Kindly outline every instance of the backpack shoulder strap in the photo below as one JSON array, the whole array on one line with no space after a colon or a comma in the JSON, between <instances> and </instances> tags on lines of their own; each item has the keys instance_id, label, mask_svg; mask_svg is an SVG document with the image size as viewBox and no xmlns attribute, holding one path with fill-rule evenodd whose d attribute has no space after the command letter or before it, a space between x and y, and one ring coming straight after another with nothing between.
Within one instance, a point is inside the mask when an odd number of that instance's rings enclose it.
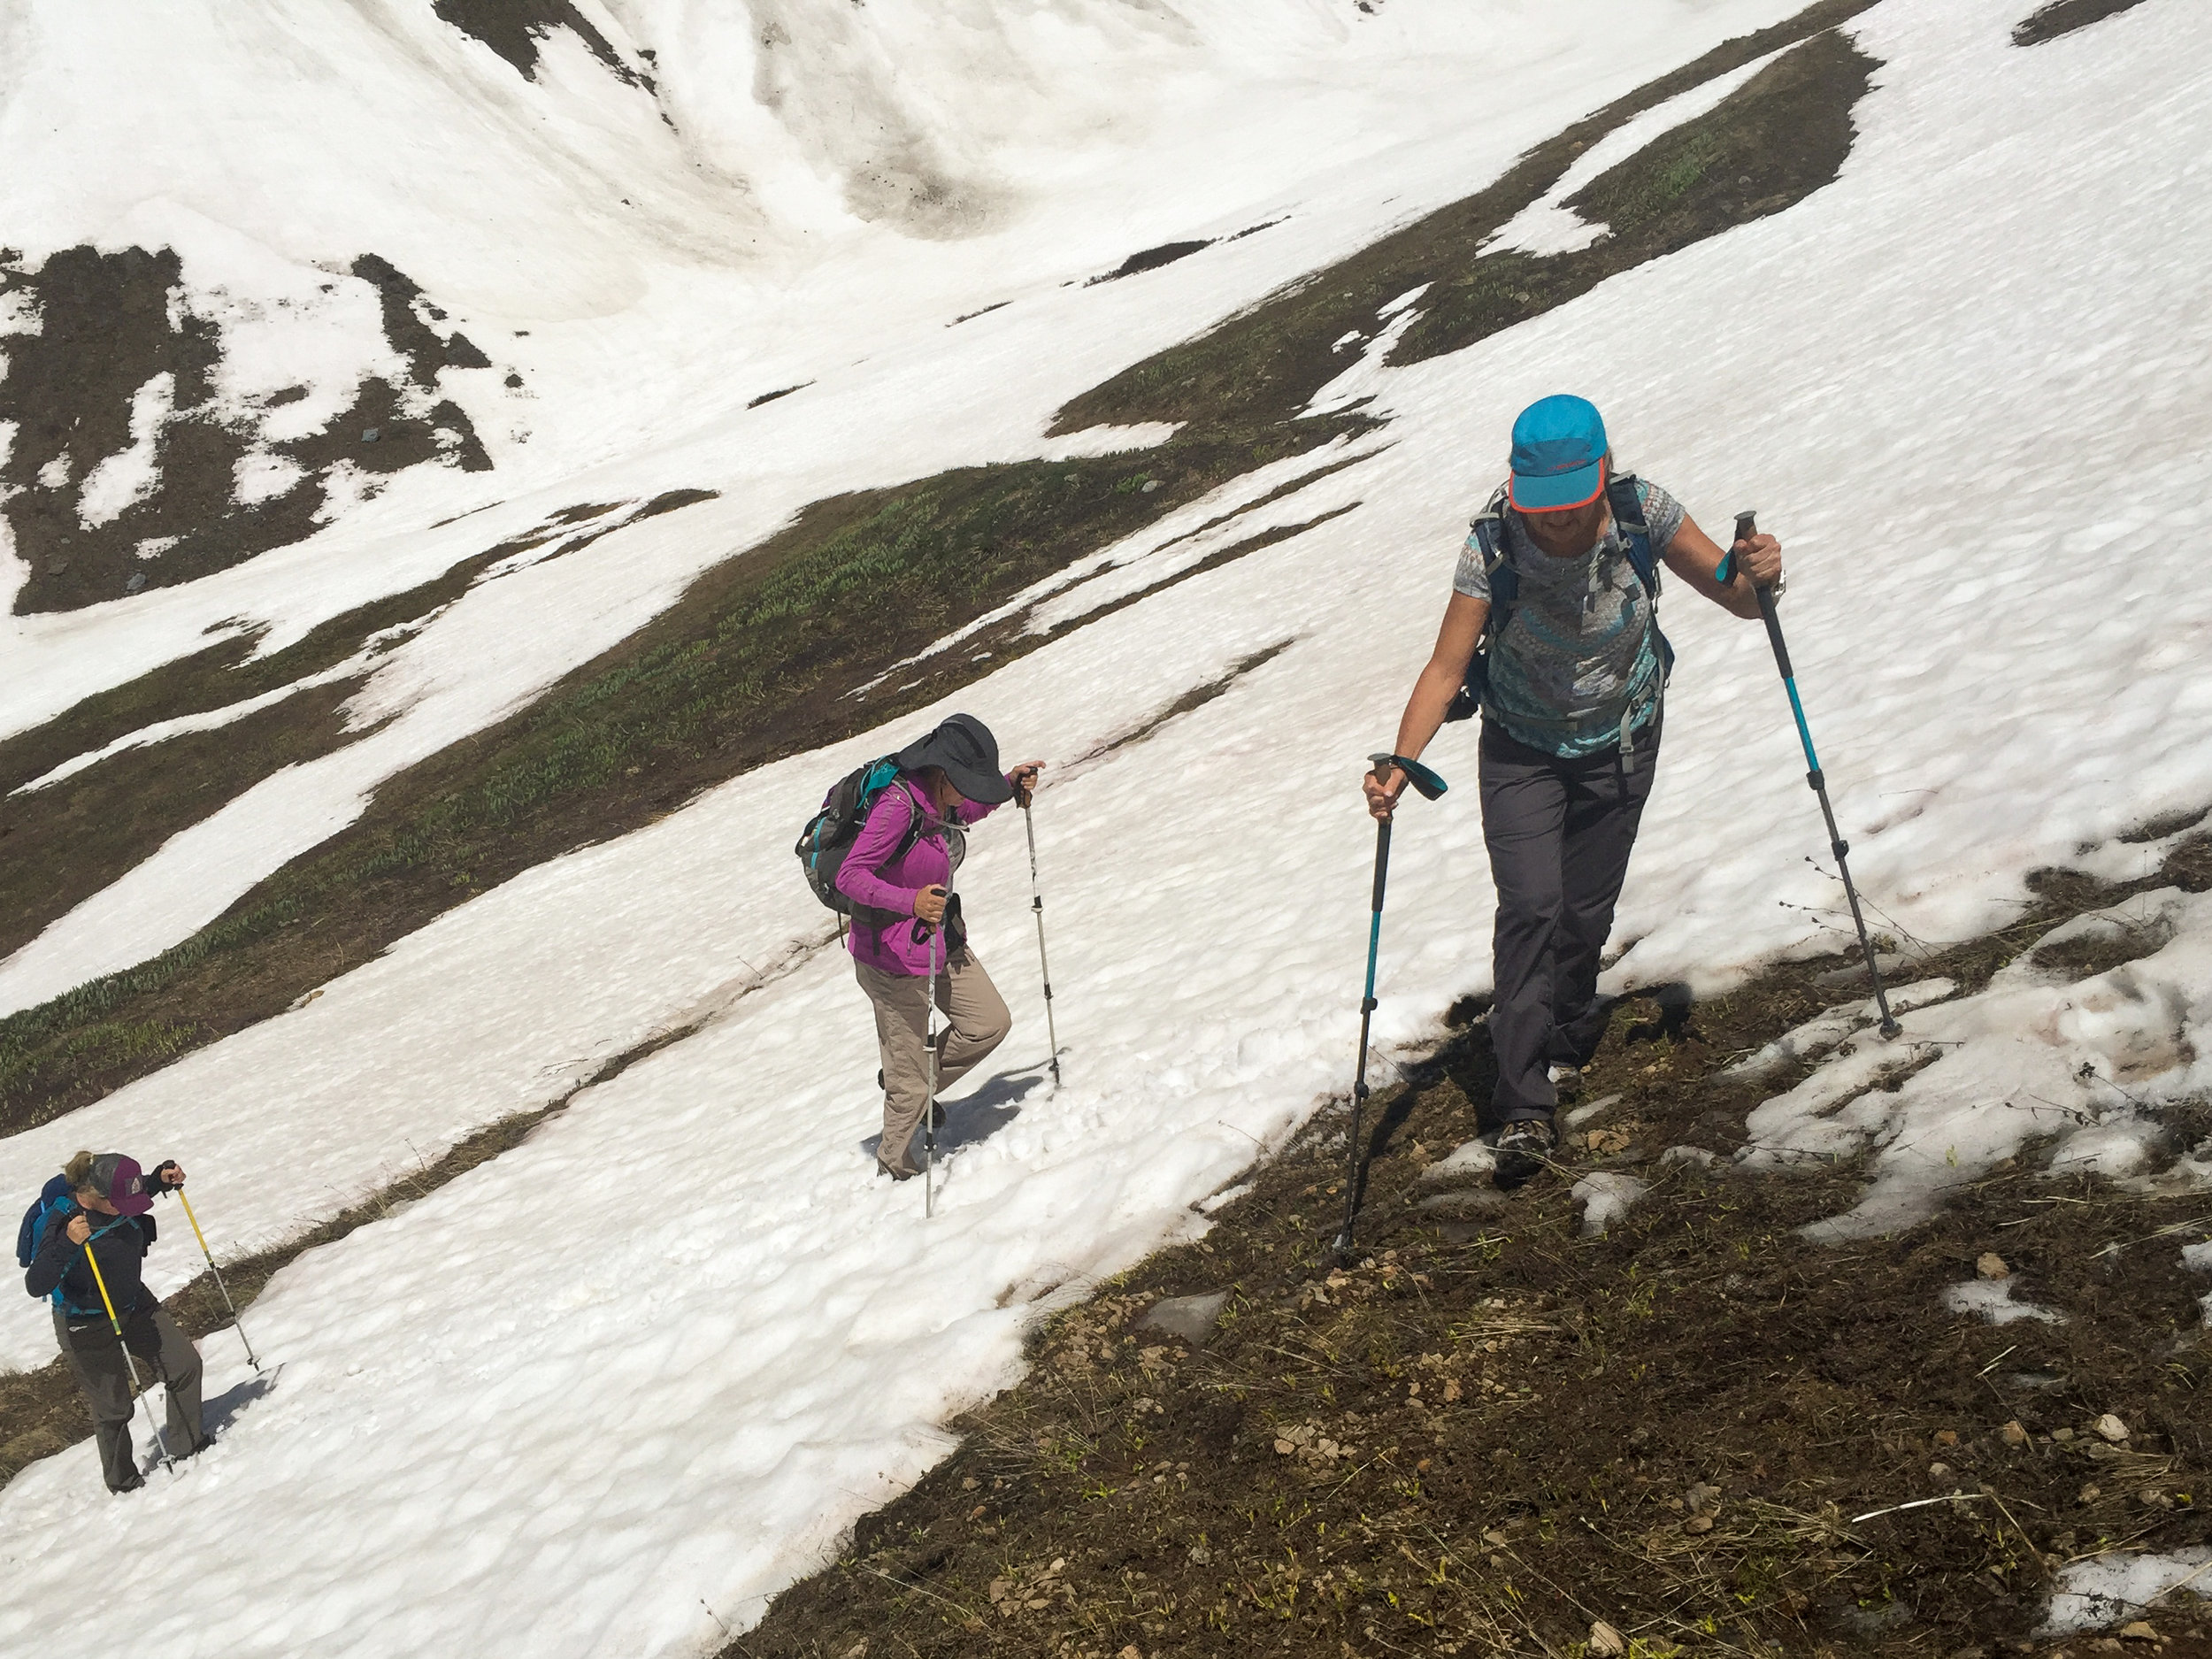
<instances>
[{"instance_id":1,"label":"backpack shoulder strap","mask_svg":"<svg viewBox=\"0 0 2212 1659\"><path fill-rule=\"evenodd\" d=\"M1503 622L1503 617L1517 602L1518 574L1509 557L1509 540L1503 516L1507 504L1507 490L1500 486L1482 511L1471 521L1470 529L1483 558L1486 579L1491 590L1491 618L1485 631L1494 634Z\"/></svg>"},{"instance_id":2,"label":"backpack shoulder strap","mask_svg":"<svg viewBox=\"0 0 2212 1659\"><path fill-rule=\"evenodd\" d=\"M1626 546L1631 564L1650 598L1655 603L1660 592L1660 574L1634 474L1621 474L1608 480L1608 499L1613 519Z\"/></svg>"}]
</instances>

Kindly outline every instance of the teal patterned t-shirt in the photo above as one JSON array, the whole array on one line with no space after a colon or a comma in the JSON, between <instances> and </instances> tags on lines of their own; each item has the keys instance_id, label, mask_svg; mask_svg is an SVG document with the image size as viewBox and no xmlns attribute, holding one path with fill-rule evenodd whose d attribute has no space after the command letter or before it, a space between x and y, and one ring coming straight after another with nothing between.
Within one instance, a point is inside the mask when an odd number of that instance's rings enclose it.
<instances>
[{"instance_id":1,"label":"teal patterned t-shirt","mask_svg":"<svg viewBox=\"0 0 2212 1659\"><path fill-rule=\"evenodd\" d=\"M1502 512L1508 557L1518 575L1518 595L1502 632L1493 641L1485 718L1497 720L1508 734L1524 744L1571 759L1619 747L1624 718L1632 733L1647 727L1657 713L1660 670L1653 604L1630 560L1625 541L1609 519L1595 548L1581 557L1561 559L1545 554L1530 540L1517 511L1509 506ZM1639 480L1636 484L1655 558L1663 557L1686 517L1682 506L1664 490ZM1487 601L1491 595L1479 543L1471 534L1462 553L1454 583L1456 592Z\"/></svg>"}]
</instances>

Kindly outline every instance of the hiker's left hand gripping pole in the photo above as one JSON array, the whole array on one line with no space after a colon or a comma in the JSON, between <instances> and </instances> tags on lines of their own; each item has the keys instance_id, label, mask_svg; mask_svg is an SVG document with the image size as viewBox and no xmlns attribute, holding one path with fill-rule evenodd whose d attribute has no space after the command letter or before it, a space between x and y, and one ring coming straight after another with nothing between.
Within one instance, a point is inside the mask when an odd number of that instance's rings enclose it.
<instances>
[{"instance_id":1,"label":"hiker's left hand gripping pole","mask_svg":"<svg viewBox=\"0 0 2212 1659\"><path fill-rule=\"evenodd\" d=\"M235 1305L230 1297L220 1272L182 1187L179 1185L173 1189L183 1207L227 1309L240 1336L247 1356L256 1372L264 1371L252 1348Z\"/></svg>"},{"instance_id":2,"label":"hiker's left hand gripping pole","mask_svg":"<svg viewBox=\"0 0 2212 1659\"><path fill-rule=\"evenodd\" d=\"M1779 621L1774 593L1770 586L1754 584L1759 609L1786 691L1808 767L1807 781L1818 800L1871 984L1883 1038L1896 1037L1901 1029L1891 1011L1847 864L1848 843L1841 837L1826 788L1824 775L1816 757ZM1756 535L1755 511L1747 511L1736 515L1734 542L1740 544ZM1716 574L1724 582L1733 578L1733 549Z\"/></svg>"},{"instance_id":3,"label":"hiker's left hand gripping pole","mask_svg":"<svg viewBox=\"0 0 2212 1659\"><path fill-rule=\"evenodd\" d=\"M1369 1092L1366 1078L1372 1014L1378 1005L1375 989L1393 822L1387 816L1378 820L1372 887L1370 941L1363 998L1351 1122L1348 1138L1345 1217L1333 1248L1340 1256L1353 1248L1361 1176L1360 1148L1364 1106ZM1385 753L1370 756L1371 770L1380 778L1394 767L1403 771L1413 787L1427 800L1439 798L1448 787L1440 776L1417 761Z\"/></svg>"}]
</instances>

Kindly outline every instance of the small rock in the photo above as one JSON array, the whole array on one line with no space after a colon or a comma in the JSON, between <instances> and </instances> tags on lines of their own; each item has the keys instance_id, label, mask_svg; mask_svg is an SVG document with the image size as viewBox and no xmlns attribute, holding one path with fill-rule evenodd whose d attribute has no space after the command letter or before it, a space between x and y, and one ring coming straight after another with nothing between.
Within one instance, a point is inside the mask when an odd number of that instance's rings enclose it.
<instances>
[{"instance_id":1,"label":"small rock","mask_svg":"<svg viewBox=\"0 0 2212 1659\"><path fill-rule=\"evenodd\" d=\"M1135 1644L1132 1643L1125 1647L1117 1655L1117 1659L1144 1659L1141 1650Z\"/></svg>"},{"instance_id":2,"label":"small rock","mask_svg":"<svg viewBox=\"0 0 2212 1659\"><path fill-rule=\"evenodd\" d=\"M2160 1640L2158 1633L2147 1621L2137 1620L2123 1626L2118 1632L2121 1639L2126 1640L2155 1641Z\"/></svg>"},{"instance_id":3,"label":"small rock","mask_svg":"<svg viewBox=\"0 0 2212 1659\"><path fill-rule=\"evenodd\" d=\"M378 442L380 436L380 429L373 426L365 428L362 431L361 441L365 443Z\"/></svg>"},{"instance_id":4,"label":"small rock","mask_svg":"<svg viewBox=\"0 0 2212 1659\"><path fill-rule=\"evenodd\" d=\"M1929 1474L1932 1479L1939 1480L1949 1478L1953 1472L1950 1466L1941 1462L1935 1462L1929 1466Z\"/></svg>"},{"instance_id":5,"label":"small rock","mask_svg":"<svg viewBox=\"0 0 2212 1659\"><path fill-rule=\"evenodd\" d=\"M2100 1417L2092 1426L2095 1433L2106 1441L2116 1444L2126 1441L2130 1437L2130 1431L2126 1424L2116 1415L2108 1413Z\"/></svg>"},{"instance_id":6,"label":"small rock","mask_svg":"<svg viewBox=\"0 0 2212 1659\"><path fill-rule=\"evenodd\" d=\"M2001 1435L2007 1445L2016 1447L2025 1444L2029 1438L2028 1432L2016 1419L2007 1422L2001 1430Z\"/></svg>"},{"instance_id":7,"label":"small rock","mask_svg":"<svg viewBox=\"0 0 2212 1659\"><path fill-rule=\"evenodd\" d=\"M1977 1275L1981 1279L1987 1280L2000 1280L2008 1277L2011 1270L2002 1257L1993 1251L1981 1253L1976 1262Z\"/></svg>"},{"instance_id":8,"label":"small rock","mask_svg":"<svg viewBox=\"0 0 2212 1659\"><path fill-rule=\"evenodd\" d=\"M1660 1155L1659 1163L1663 1168L1690 1165L1707 1170L1713 1168L1719 1161L1718 1155L1708 1149L1687 1145L1676 1145L1667 1148Z\"/></svg>"},{"instance_id":9,"label":"small rock","mask_svg":"<svg viewBox=\"0 0 2212 1659\"><path fill-rule=\"evenodd\" d=\"M972 1492L979 1489L979 1482L973 1477L964 1478L962 1484L962 1489L966 1492Z\"/></svg>"},{"instance_id":10,"label":"small rock","mask_svg":"<svg viewBox=\"0 0 2212 1659\"><path fill-rule=\"evenodd\" d=\"M1938 1432L1934 1438L1937 1444L1945 1447L1955 1447L1959 1442L1959 1436L1955 1431L1946 1429Z\"/></svg>"},{"instance_id":11,"label":"small rock","mask_svg":"<svg viewBox=\"0 0 2212 1659\"><path fill-rule=\"evenodd\" d=\"M2101 1488L2094 1484L2085 1484L2081 1487L2078 1495L2078 1502L2085 1506L2095 1502L2101 1496Z\"/></svg>"},{"instance_id":12,"label":"small rock","mask_svg":"<svg viewBox=\"0 0 2212 1659\"><path fill-rule=\"evenodd\" d=\"M1701 1534L1712 1531L1715 1523L1710 1514L1699 1514L1692 1517L1684 1522L1682 1530L1686 1533Z\"/></svg>"},{"instance_id":13,"label":"small rock","mask_svg":"<svg viewBox=\"0 0 2212 1659\"><path fill-rule=\"evenodd\" d=\"M2075 1437L2074 1431L2070 1428L2059 1428L2051 1432L2051 1438L2053 1441L2063 1444L2071 1441Z\"/></svg>"},{"instance_id":14,"label":"small rock","mask_svg":"<svg viewBox=\"0 0 2212 1659\"><path fill-rule=\"evenodd\" d=\"M1702 1513L1717 1509L1722 1494L1718 1487L1698 1482L1686 1491L1684 1501L1685 1506L1691 1513Z\"/></svg>"},{"instance_id":15,"label":"small rock","mask_svg":"<svg viewBox=\"0 0 2212 1659\"><path fill-rule=\"evenodd\" d=\"M1155 1328L1167 1332L1194 1347L1202 1346L1211 1333L1229 1296L1226 1291L1165 1299L1155 1304L1140 1323L1140 1328Z\"/></svg>"},{"instance_id":16,"label":"small rock","mask_svg":"<svg viewBox=\"0 0 2212 1659\"><path fill-rule=\"evenodd\" d=\"M1628 1652L1627 1643L1621 1632L1609 1623L1601 1620L1594 1622L1591 1627L1588 1646L1589 1655L1605 1659L1617 1659Z\"/></svg>"},{"instance_id":17,"label":"small rock","mask_svg":"<svg viewBox=\"0 0 2212 1659\"><path fill-rule=\"evenodd\" d=\"M1563 1122L1568 1128L1578 1128L1620 1102L1622 1095L1616 1093L1575 1107L1564 1114Z\"/></svg>"},{"instance_id":18,"label":"small rock","mask_svg":"<svg viewBox=\"0 0 2212 1659\"><path fill-rule=\"evenodd\" d=\"M1141 493L1147 494L1154 493L1161 487L1160 480L1154 479L1148 479L1141 486Z\"/></svg>"},{"instance_id":19,"label":"small rock","mask_svg":"<svg viewBox=\"0 0 2212 1659\"><path fill-rule=\"evenodd\" d=\"M126 584L126 591L127 595L135 595L144 590L147 584L147 579L144 572L136 572L130 576Z\"/></svg>"}]
</instances>

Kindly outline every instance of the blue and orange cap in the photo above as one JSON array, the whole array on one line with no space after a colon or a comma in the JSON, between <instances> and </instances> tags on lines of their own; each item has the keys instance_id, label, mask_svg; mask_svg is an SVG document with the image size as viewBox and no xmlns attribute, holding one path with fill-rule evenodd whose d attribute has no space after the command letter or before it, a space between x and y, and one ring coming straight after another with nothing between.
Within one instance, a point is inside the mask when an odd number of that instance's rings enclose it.
<instances>
[{"instance_id":1,"label":"blue and orange cap","mask_svg":"<svg viewBox=\"0 0 2212 1659\"><path fill-rule=\"evenodd\" d=\"M1556 394L1541 399L1523 411L1513 426L1509 498L1514 508L1525 511L1549 511L1580 507L1594 500L1604 488L1603 463L1609 446L1599 411L1583 397Z\"/></svg>"}]
</instances>

